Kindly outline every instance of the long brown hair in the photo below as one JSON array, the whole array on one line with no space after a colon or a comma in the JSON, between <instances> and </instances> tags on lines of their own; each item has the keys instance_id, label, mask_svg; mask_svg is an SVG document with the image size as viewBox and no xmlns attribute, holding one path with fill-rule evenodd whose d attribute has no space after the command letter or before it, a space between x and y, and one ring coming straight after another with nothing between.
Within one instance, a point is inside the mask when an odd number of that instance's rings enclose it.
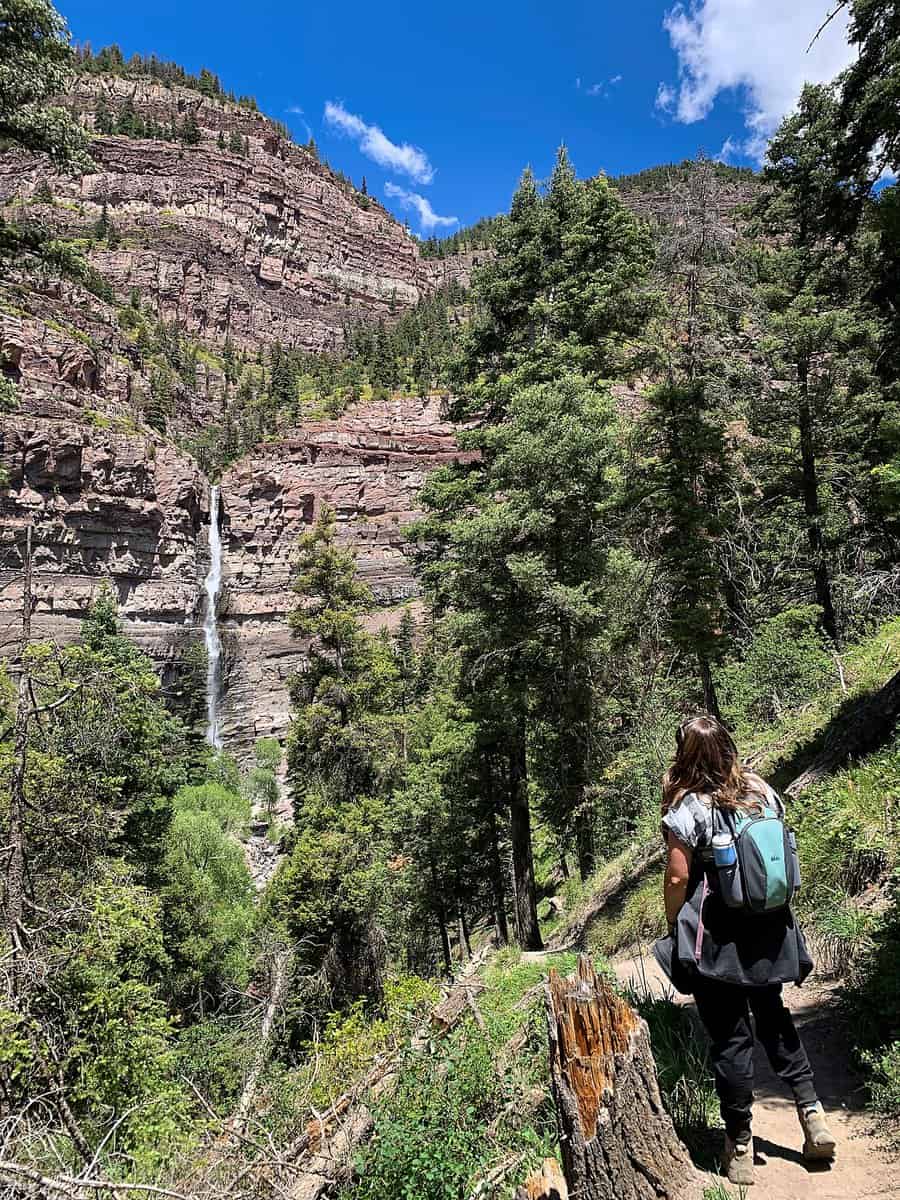
<instances>
[{"instance_id":1,"label":"long brown hair","mask_svg":"<svg viewBox=\"0 0 900 1200\"><path fill-rule=\"evenodd\" d=\"M672 764L663 777L663 813L677 806L688 793L709 796L713 804L721 808L750 810L759 806L766 787L761 779L742 765L734 739L722 723L713 716L701 715L683 721L676 734L676 754Z\"/></svg>"}]
</instances>

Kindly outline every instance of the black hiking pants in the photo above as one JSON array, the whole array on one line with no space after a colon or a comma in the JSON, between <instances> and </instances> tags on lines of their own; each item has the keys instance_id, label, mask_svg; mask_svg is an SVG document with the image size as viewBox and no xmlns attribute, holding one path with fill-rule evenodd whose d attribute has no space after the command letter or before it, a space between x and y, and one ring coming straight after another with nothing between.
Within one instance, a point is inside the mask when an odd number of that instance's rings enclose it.
<instances>
[{"instance_id":1,"label":"black hiking pants","mask_svg":"<svg viewBox=\"0 0 900 1200\"><path fill-rule=\"evenodd\" d=\"M815 1104L817 1097L811 1068L791 1014L784 1004L781 984L759 988L743 987L700 978L696 983L694 994L700 1018L709 1035L716 1087L727 1135L734 1140L747 1135L751 1127L754 1074L754 1032L750 1020L751 1012L754 1019L756 1035L764 1048L774 1071L790 1088L799 1105Z\"/></svg>"}]
</instances>

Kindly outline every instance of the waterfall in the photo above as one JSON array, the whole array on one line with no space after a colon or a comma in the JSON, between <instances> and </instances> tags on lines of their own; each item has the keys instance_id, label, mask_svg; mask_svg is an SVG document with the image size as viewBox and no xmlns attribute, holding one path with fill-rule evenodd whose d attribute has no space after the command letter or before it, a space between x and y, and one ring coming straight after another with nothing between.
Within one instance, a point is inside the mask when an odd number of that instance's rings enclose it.
<instances>
[{"instance_id":1,"label":"waterfall","mask_svg":"<svg viewBox=\"0 0 900 1200\"><path fill-rule=\"evenodd\" d=\"M210 566L204 585L207 598L203 623L203 627L207 657L207 726L206 739L217 751L223 745L218 726L218 707L220 684L220 668L222 648L217 625L217 602L221 584L222 564L222 551L219 524L219 486L210 485L210 519L209 536Z\"/></svg>"}]
</instances>

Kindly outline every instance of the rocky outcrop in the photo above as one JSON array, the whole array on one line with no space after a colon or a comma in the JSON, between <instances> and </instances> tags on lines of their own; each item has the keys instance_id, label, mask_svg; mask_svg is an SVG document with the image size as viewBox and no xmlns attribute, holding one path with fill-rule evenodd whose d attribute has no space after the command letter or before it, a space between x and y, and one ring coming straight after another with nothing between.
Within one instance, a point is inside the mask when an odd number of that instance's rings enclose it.
<instances>
[{"instance_id":1,"label":"rocky outcrop","mask_svg":"<svg viewBox=\"0 0 900 1200\"><path fill-rule=\"evenodd\" d=\"M378 607L371 623L391 625L403 603L417 592L406 551L405 530L418 515L417 494L430 470L459 456L453 428L441 418L438 397L360 405L337 420L311 423L279 442L267 444L231 468L222 479L223 599L220 608L220 626L225 652L223 726L226 742L233 745L284 731L288 716L287 679L302 661L303 647L288 630L287 615L297 602L290 585L291 562L299 533L315 519L324 503L336 510L340 539L355 550L360 577L372 588Z\"/></svg>"},{"instance_id":2,"label":"rocky outcrop","mask_svg":"<svg viewBox=\"0 0 900 1200\"><path fill-rule=\"evenodd\" d=\"M130 435L37 417L7 416L0 427L0 464L7 485L0 490L0 642L8 649L17 642L22 610L22 557L27 523L34 528L34 636L63 644L73 639L91 601L105 581L115 590L128 633L162 665L164 675L193 633L202 567L201 530L205 520L206 484L193 461L166 444L138 434Z\"/></svg>"},{"instance_id":3,"label":"rocky outcrop","mask_svg":"<svg viewBox=\"0 0 900 1200\"><path fill-rule=\"evenodd\" d=\"M290 584L291 563L298 536L326 503L336 510L341 538L356 554L360 574L373 590L377 606L370 619L372 627L395 624L402 605L417 592L406 551L405 530L418 514L417 494L430 470L459 456L452 427L441 418L439 397L359 405L339 419L309 423L278 442L263 445L229 470L221 482L223 573L219 618L225 658L222 726L227 746L240 754L259 737L284 734L289 717L287 680L303 659L304 646L291 635L286 617L297 601ZM159 438L37 416L6 416L0 429L0 466L8 485L0 490L0 643L14 647L21 621L21 571L25 524L34 527L34 636L65 644L74 638L91 601L105 581L116 591L126 632L159 663L164 679L173 674L182 651L200 636L202 582L207 569L208 486L193 460Z\"/></svg>"},{"instance_id":4,"label":"rocky outcrop","mask_svg":"<svg viewBox=\"0 0 900 1200\"><path fill-rule=\"evenodd\" d=\"M164 126L192 115L199 126L200 143L189 145L158 139L98 135L90 147L98 170L75 180L49 174L45 161L13 152L0 157L0 204L22 204L67 237L90 235L104 207L120 241L114 248L96 245L89 256L123 302L134 291L162 317L205 342L253 350L275 341L314 350L338 346L349 317L381 318L412 304L444 281L466 279L469 265L463 260L421 260L416 241L382 206L333 173L309 150L292 143L278 126L259 113L176 86L168 87L146 80L84 76L66 102L91 126L100 99L114 113L127 104L142 118ZM234 133L247 149L226 150Z\"/></svg>"}]
</instances>

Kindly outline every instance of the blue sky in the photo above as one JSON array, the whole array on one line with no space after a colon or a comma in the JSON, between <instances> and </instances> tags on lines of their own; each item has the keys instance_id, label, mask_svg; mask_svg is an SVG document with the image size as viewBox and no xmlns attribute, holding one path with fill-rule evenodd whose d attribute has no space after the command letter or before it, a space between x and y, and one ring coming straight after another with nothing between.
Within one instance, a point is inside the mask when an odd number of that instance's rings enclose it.
<instances>
[{"instance_id":1,"label":"blue sky","mask_svg":"<svg viewBox=\"0 0 900 1200\"><path fill-rule=\"evenodd\" d=\"M828 79L850 59L842 22L834 21L809 53L806 48L831 5L827 0L650 0L575 2L571 0L458 0L453 6L434 3L286 0L167 0L116 5L98 0L57 0L75 39L99 46L117 41L127 55L138 51L176 60L192 71L207 65L235 92L254 94L265 112L286 122L300 141L311 131L328 161L368 187L418 233L453 231L452 217L463 225L506 208L518 177L528 163L541 178L549 174L557 145L565 141L580 174L628 172L694 155L699 149L743 164L760 161L767 136L794 101L804 78Z\"/></svg>"}]
</instances>

